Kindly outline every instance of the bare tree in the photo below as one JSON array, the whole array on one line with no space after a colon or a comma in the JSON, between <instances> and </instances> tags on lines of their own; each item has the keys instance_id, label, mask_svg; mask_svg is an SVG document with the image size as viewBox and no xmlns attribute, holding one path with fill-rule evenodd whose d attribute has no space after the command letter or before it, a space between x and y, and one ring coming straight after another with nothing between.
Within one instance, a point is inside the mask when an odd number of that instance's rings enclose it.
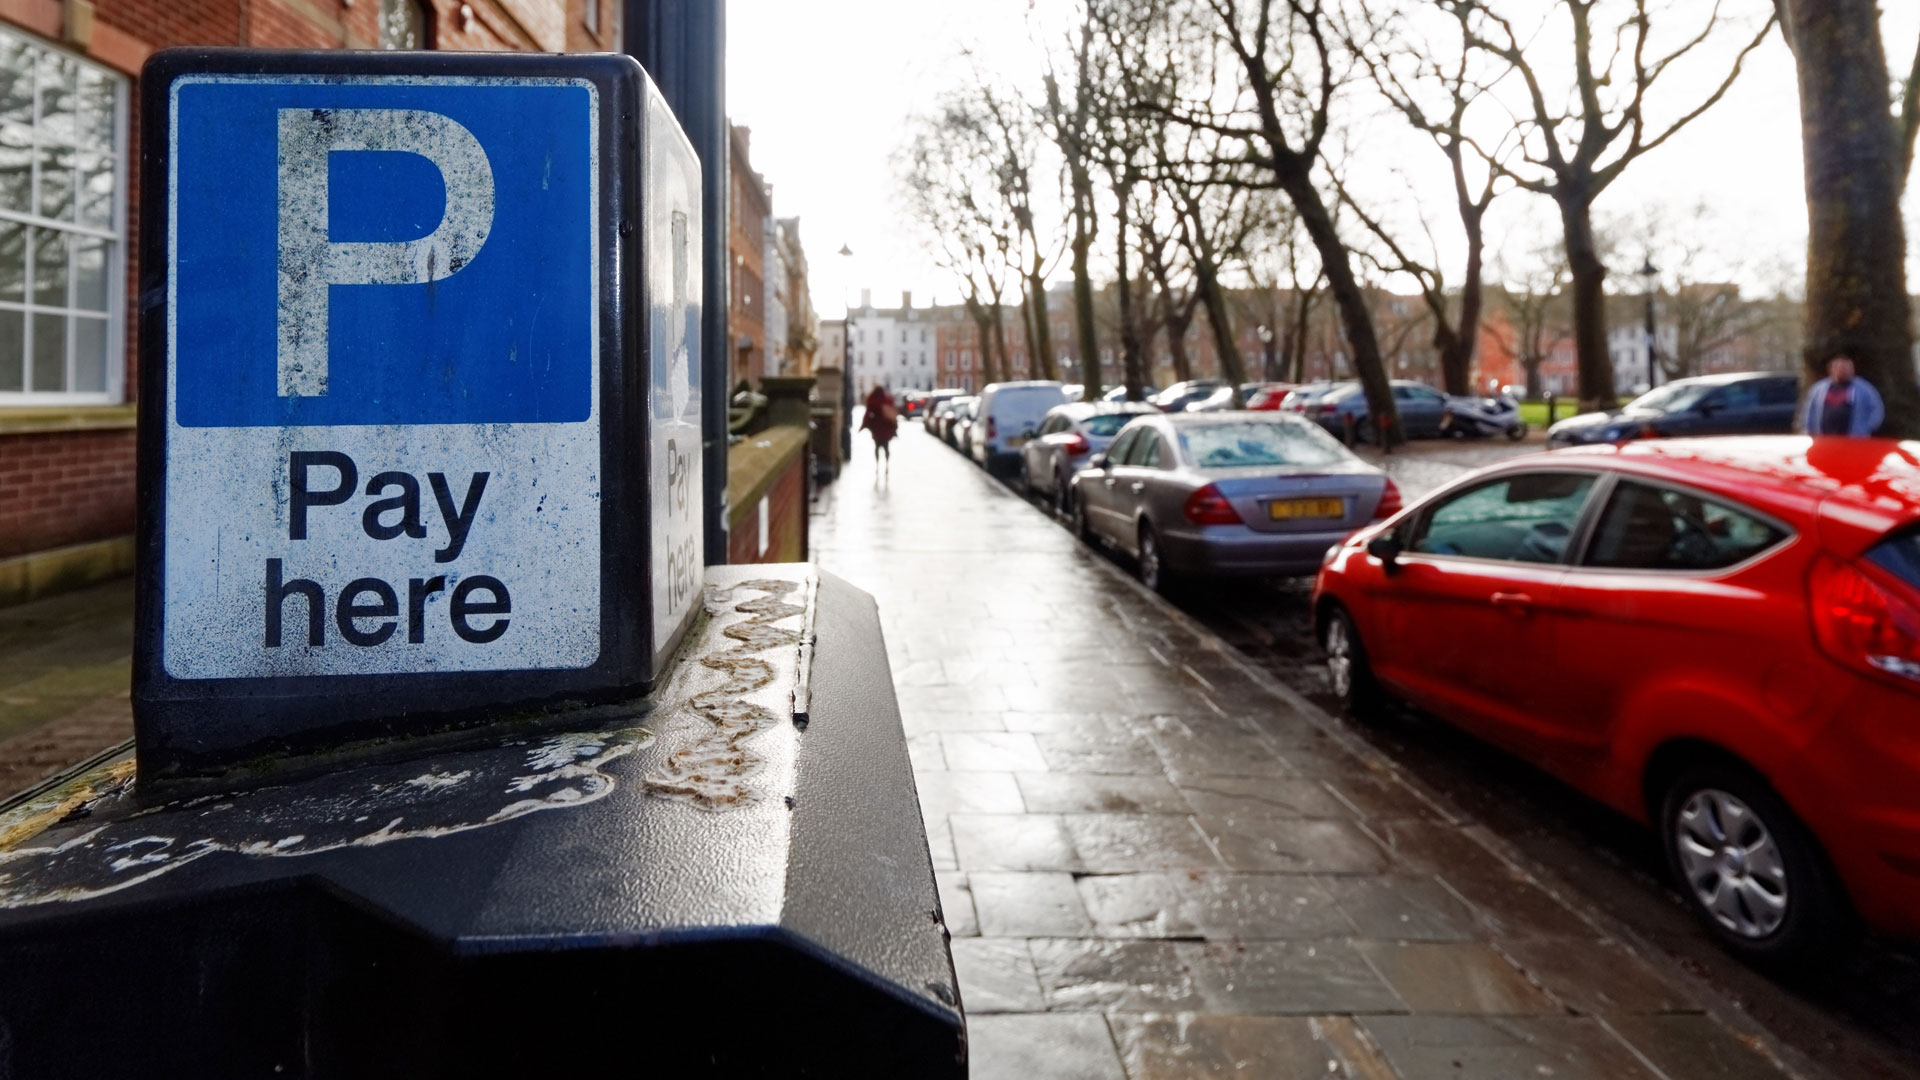
<instances>
[{"instance_id":1,"label":"bare tree","mask_svg":"<svg viewBox=\"0 0 1920 1080\"><path fill-rule=\"evenodd\" d=\"M1081 354L1085 398L1097 401L1103 389L1090 266L1091 251L1098 232L1099 216L1095 200L1093 171L1098 162L1095 145L1099 132L1096 48L1098 44L1096 15L1090 4L1081 8L1081 18L1067 58L1070 81L1064 89L1059 71L1049 69L1044 78L1044 126L1060 152L1070 198L1072 283L1077 336L1077 351Z\"/></svg>"},{"instance_id":2,"label":"bare tree","mask_svg":"<svg viewBox=\"0 0 1920 1080\"><path fill-rule=\"evenodd\" d=\"M1902 93L1900 114L1894 116L1889 72L1875 0L1776 0L1798 69L1809 221L1804 364L1815 374L1833 354L1846 352L1886 399L1887 419L1881 434L1920 437L1920 388L1916 388L1910 303L1905 276L1906 244L1899 204L1920 128L1920 50Z\"/></svg>"},{"instance_id":3,"label":"bare tree","mask_svg":"<svg viewBox=\"0 0 1920 1080\"><path fill-rule=\"evenodd\" d=\"M1594 237L1593 203L1632 163L1666 143L1723 98L1739 76L1746 59L1772 29L1773 15L1738 51L1715 87L1662 126L1649 122L1649 96L1665 74L1720 36L1733 22L1722 15L1723 0L1695 5L1707 11L1701 26L1680 31L1673 48L1659 55L1648 55L1655 18L1647 0L1612 3L1605 0L1528 0L1527 11L1547 10L1548 24L1564 13L1571 35L1572 94L1561 100L1540 76L1545 57L1540 38L1524 34L1493 0L1435 0L1442 8L1460 14L1469 46L1506 62L1519 74L1525 88L1526 112L1521 118L1523 161L1513 168L1493 157L1489 163L1521 186L1553 199L1559 210L1571 282L1581 406L1597 410L1614 402L1613 374L1605 326L1605 266ZM1666 8L1661 18L1678 17L1679 8ZM1596 13L1607 24L1596 26Z\"/></svg>"},{"instance_id":4,"label":"bare tree","mask_svg":"<svg viewBox=\"0 0 1920 1080\"><path fill-rule=\"evenodd\" d=\"M1498 294L1506 317L1506 328L1494 331L1504 347L1521 364L1527 397L1537 400L1545 395L1541 368L1559 347L1573 336L1566 298L1571 279L1560 245L1547 245L1526 254L1523 263L1517 267L1502 259L1497 268L1501 286Z\"/></svg>"},{"instance_id":5,"label":"bare tree","mask_svg":"<svg viewBox=\"0 0 1920 1080\"><path fill-rule=\"evenodd\" d=\"M1429 46L1428 26L1411 21L1403 4L1387 0L1363 2L1347 42L1381 95L1412 127L1428 136L1448 161L1457 214L1467 246L1456 306L1437 256L1423 261L1412 256L1409 248L1341 189L1341 197L1385 248L1388 257L1374 259L1382 269L1404 274L1415 281L1434 322L1434 337L1443 385L1449 394L1467 394L1484 299L1485 218L1505 179L1469 135L1469 115L1508 71L1479 72L1475 68L1476 51L1467 47L1471 34L1468 5L1455 5L1445 12L1454 24L1457 46L1450 55L1437 53ZM1504 162L1514 148L1508 141L1484 152L1495 161Z\"/></svg>"},{"instance_id":6,"label":"bare tree","mask_svg":"<svg viewBox=\"0 0 1920 1080\"><path fill-rule=\"evenodd\" d=\"M1261 183L1286 193L1319 257L1329 292L1340 313L1355 372L1386 440L1399 441L1402 435L1367 296L1353 270L1351 256L1316 180L1333 123L1336 94L1346 80L1345 61L1338 48L1333 0L1200 0L1174 16L1205 25L1213 39L1207 56L1233 71L1233 102L1221 107L1217 85L1204 87L1204 97L1187 96L1165 107L1171 120L1221 136L1233 149L1233 156L1261 173Z\"/></svg>"}]
</instances>

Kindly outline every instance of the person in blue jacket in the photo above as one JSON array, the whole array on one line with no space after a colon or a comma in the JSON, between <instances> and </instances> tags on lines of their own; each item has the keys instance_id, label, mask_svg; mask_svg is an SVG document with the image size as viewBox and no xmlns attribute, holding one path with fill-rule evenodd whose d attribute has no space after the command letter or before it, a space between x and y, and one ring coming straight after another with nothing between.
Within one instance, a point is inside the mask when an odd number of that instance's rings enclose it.
<instances>
[{"instance_id":1,"label":"person in blue jacket","mask_svg":"<svg viewBox=\"0 0 1920 1080\"><path fill-rule=\"evenodd\" d=\"M1806 434L1863 438L1872 436L1884 422L1885 412L1881 397L1872 384L1856 375L1854 360L1844 355L1836 355L1827 364L1827 377L1814 383L1807 394L1803 408L1803 429Z\"/></svg>"}]
</instances>

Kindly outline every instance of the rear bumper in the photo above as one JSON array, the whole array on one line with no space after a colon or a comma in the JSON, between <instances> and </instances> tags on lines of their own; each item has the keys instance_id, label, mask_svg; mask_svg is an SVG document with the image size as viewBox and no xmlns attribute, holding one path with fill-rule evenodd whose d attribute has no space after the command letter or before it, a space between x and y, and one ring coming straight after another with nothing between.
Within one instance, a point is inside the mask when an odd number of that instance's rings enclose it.
<instances>
[{"instance_id":1,"label":"rear bumper","mask_svg":"<svg viewBox=\"0 0 1920 1080\"><path fill-rule=\"evenodd\" d=\"M1178 573L1196 576L1308 576L1317 573L1329 548L1342 542L1351 532L1347 530L1307 533L1262 533L1242 524L1168 530L1162 537L1163 555L1168 565Z\"/></svg>"},{"instance_id":2,"label":"rear bumper","mask_svg":"<svg viewBox=\"0 0 1920 1080\"><path fill-rule=\"evenodd\" d=\"M1823 730L1804 749L1803 788L1790 801L1814 829L1842 877L1852 902L1868 925L1880 932L1920 941L1920 711L1914 695L1849 674L1829 687L1851 686L1851 691L1838 698Z\"/></svg>"}]
</instances>

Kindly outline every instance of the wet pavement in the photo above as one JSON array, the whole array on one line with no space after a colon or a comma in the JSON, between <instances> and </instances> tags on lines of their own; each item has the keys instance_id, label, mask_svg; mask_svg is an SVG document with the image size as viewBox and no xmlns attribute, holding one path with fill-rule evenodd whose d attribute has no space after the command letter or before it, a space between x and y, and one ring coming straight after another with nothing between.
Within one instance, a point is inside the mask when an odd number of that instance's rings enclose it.
<instances>
[{"instance_id":1,"label":"wet pavement","mask_svg":"<svg viewBox=\"0 0 1920 1080\"><path fill-rule=\"evenodd\" d=\"M132 634L132 579L122 579L0 610L0 799L133 737L129 693Z\"/></svg>"},{"instance_id":2,"label":"wet pavement","mask_svg":"<svg viewBox=\"0 0 1920 1080\"><path fill-rule=\"evenodd\" d=\"M975 1077L984 1079L1241 1076L1667 1078L1831 1075L1751 1022L1741 1009L1647 947L1627 928L1197 622L1149 593L999 484L908 424L884 480L863 456L822 495L811 538L818 563L873 593L879 605L970 1025Z\"/></svg>"}]
</instances>

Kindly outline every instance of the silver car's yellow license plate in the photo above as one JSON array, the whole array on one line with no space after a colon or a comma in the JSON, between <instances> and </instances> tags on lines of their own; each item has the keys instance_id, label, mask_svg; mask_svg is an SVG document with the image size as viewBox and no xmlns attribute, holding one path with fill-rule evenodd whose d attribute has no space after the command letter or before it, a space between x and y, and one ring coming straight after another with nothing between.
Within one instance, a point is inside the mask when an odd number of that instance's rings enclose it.
<instances>
[{"instance_id":1,"label":"silver car's yellow license plate","mask_svg":"<svg viewBox=\"0 0 1920 1080\"><path fill-rule=\"evenodd\" d=\"M1310 519L1340 519L1345 517L1345 506L1344 499L1337 497L1279 499L1268 503L1269 518L1276 521Z\"/></svg>"}]
</instances>

